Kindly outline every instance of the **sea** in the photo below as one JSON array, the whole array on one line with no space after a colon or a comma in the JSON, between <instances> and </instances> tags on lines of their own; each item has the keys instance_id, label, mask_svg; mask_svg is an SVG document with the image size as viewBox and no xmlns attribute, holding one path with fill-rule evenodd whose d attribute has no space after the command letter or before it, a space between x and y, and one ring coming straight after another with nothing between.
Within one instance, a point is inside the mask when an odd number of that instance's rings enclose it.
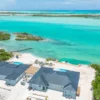
<instances>
[{"instance_id":1,"label":"sea","mask_svg":"<svg viewBox=\"0 0 100 100\"><path fill-rule=\"evenodd\" d=\"M8 51L14 51L23 49L28 48L32 48L32 49L24 51L21 52L23 53L30 53L36 56L42 57L44 58L48 58L48 57L57 59L59 61L63 61L68 62L74 64L91 64L93 63L100 64L100 18L94 18L74 17L43 17L21 16L0 16L0 31L2 31L9 32L11 35L11 39L6 41L0 41L0 48L3 48L7 50ZM59 10L55 11L54 10L50 11L10 11L12 12L39 13L53 13L57 14L61 13L74 14L100 14L100 10L76 10L78 11L70 10L72 11ZM14 33L16 33L17 32L27 32L30 34L31 34L45 38L45 40L43 41L38 42L34 41L17 41L16 42Z\"/></svg>"}]
</instances>

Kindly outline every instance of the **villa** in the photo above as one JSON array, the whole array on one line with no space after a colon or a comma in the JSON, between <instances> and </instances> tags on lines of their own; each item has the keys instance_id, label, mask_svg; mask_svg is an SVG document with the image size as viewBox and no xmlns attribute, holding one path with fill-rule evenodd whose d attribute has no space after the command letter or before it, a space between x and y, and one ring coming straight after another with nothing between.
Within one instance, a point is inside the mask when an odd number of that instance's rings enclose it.
<instances>
[{"instance_id":1,"label":"villa","mask_svg":"<svg viewBox=\"0 0 100 100\"><path fill-rule=\"evenodd\" d=\"M29 82L29 86L34 90L36 90L46 92L48 88L49 89L50 89L58 91L63 92L63 96L67 98L71 98L74 99L76 98L76 94L78 86L78 83L80 74L81 73L67 70L65 72L59 71L57 71L52 68L41 67L37 72L31 79Z\"/></svg>"},{"instance_id":2,"label":"villa","mask_svg":"<svg viewBox=\"0 0 100 100\"><path fill-rule=\"evenodd\" d=\"M16 85L17 82L25 75L25 71L28 69L29 65L20 64L20 65L11 64L7 62L0 62L0 80L3 80L7 82L5 83L13 86Z\"/></svg>"}]
</instances>

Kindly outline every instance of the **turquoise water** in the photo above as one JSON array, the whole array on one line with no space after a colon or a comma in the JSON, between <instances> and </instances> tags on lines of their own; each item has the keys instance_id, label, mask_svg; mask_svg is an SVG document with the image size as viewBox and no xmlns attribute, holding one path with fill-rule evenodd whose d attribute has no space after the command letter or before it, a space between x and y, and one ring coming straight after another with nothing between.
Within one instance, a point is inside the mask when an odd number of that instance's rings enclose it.
<instances>
[{"instance_id":1,"label":"turquoise water","mask_svg":"<svg viewBox=\"0 0 100 100\"><path fill-rule=\"evenodd\" d=\"M24 64L22 62L14 62L13 64L17 65Z\"/></svg>"},{"instance_id":2,"label":"turquoise water","mask_svg":"<svg viewBox=\"0 0 100 100\"><path fill-rule=\"evenodd\" d=\"M54 70L56 70L57 71L64 72L68 71L65 69L59 68Z\"/></svg>"},{"instance_id":3,"label":"turquoise water","mask_svg":"<svg viewBox=\"0 0 100 100\"><path fill-rule=\"evenodd\" d=\"M33 54L37 56L43 57L45 58L50 57L57 58L58 60L62 59L66 59L64 60L75 64L81 63L85 64L96 63L100 63L99 58L100 60L100 19L84 18L71 18L44 17L28 17L4 16L0 16L0 30L3 31L7 31L11 33L12 35L11 40L5 41L1 41L0 43L0 47L7 49L9 51L17 50L27 48L32 48L34 49L25 51ZM28 41L17 41L13 39L15 38L13 34L15 32L29 32L30 34L34 34L40 36L41 36L47 39L48 40L40 42Z\"/></svg>"}]
</instances>

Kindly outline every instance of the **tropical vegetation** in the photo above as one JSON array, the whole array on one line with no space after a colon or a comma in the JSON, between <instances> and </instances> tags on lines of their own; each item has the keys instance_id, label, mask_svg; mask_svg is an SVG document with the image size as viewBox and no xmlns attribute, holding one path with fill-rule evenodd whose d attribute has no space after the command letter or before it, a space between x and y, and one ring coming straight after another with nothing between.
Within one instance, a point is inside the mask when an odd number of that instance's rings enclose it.
<instances>
[{"instance_id":1,"label":"tropical vegetation","mask_svg":"<svg viewBox=\"0 0 100 100\"><path fill-rule=\"evenodd\" d=\"M54 58L46 58L46 61L56 61L56 59Z\"/></svg>"},{"instance_id":2,"label":"tropical vegetation","mask_svg":"<svg viewBox=\"0 0 100 100\"><path fill-rule=\"evenodd\" d=\"M10 38L10 34L9 34L5 32L0 32L0 40L9 40Z\"/></svg>"},{"instance_id":3,"label":"tropical vegetation","mask_svg":"<svg viewBox=\"0 0 100 100\"><path fill-rule=\"evenodd\" d=\"M93 64L90 66L96 70L95 78L96 79L92 81L93 90L93 94L94 98L92 99L96 100L100 100L100 65L94 64Z\"/></svg>"},{"instance_id":4,"label":"tropical vegetation","mask_svg":"<svg viewBox=\"0 0 100 100\"><path fill-rule=\"evenodd\" d=\"M0 49L0 61L4 61L8 60L13 56L12 53L8 52L7 53L4 49Z\"/></svg>"},{"instance_id":5,"label":"tropical vegetation","mask_svg":"<svg viewBox=\"0 0 100 100\"><path fill-rule=\"evenodd\" d=\"M16 33L16 40L27 40L38 41L45 40L43 38L39 36L35 36L27 33L25 32L23 33Z\"/></svg>"}]
</instances>

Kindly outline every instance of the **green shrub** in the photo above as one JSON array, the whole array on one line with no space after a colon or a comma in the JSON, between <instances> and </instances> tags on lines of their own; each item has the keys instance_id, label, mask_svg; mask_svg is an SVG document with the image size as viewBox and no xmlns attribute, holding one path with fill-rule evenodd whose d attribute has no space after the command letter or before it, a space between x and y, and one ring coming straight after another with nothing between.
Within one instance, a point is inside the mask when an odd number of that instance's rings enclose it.
<instances>
[{"instance_id":1,"label":"green shrub","mask_svg":"<svg viewBox=\"0 0 100 100\"><path fill-rule=\"evenodd\" d=\"M52 58L46 58L46 61L56 61L56 59Z\"/></svg>"},{"instance_id":2,"label":"green shrub","mask_svg":"<svg viewBox=\"0 0 100 100\"><path fill-rule=\"evenodd\" d=\"M100 65L94 64L93 64L90 66L96 70L95 80L92 81L93 91L94 100L100 100Z\"/></svg>"},{"instance_id":3,"label":"green shrub","mask_svg":"<svg viewBox=\"0 0 100 100\"><path fill-rule=\"evenodd\" d=\"M0 40L9 40L10 38L10 34L9 34L5 32L0 32Z\"/></svg>"},{"instance_id":4,"label":"green shrub","mask_svg":"<svg viewBox=\"0 0 100 100\"><path fill-rule=\"evenodd\" d=\"M16 33L16 40L27 40L38 41L45 40L43 38L39 36L35 36L27 33L25 32L23 33Z\"/></svg>"},{"instance_id":5,"label":"green shrub","mask_svg":"<svg viewBox=\"0 0 100 100\"><path fill-rule=\"evenodd\" d=\"M12 53L6 52L5 50L1 49L0 50L0 61L5 61L9 59L13 56Z\"/></svg>"}]
</instances>

